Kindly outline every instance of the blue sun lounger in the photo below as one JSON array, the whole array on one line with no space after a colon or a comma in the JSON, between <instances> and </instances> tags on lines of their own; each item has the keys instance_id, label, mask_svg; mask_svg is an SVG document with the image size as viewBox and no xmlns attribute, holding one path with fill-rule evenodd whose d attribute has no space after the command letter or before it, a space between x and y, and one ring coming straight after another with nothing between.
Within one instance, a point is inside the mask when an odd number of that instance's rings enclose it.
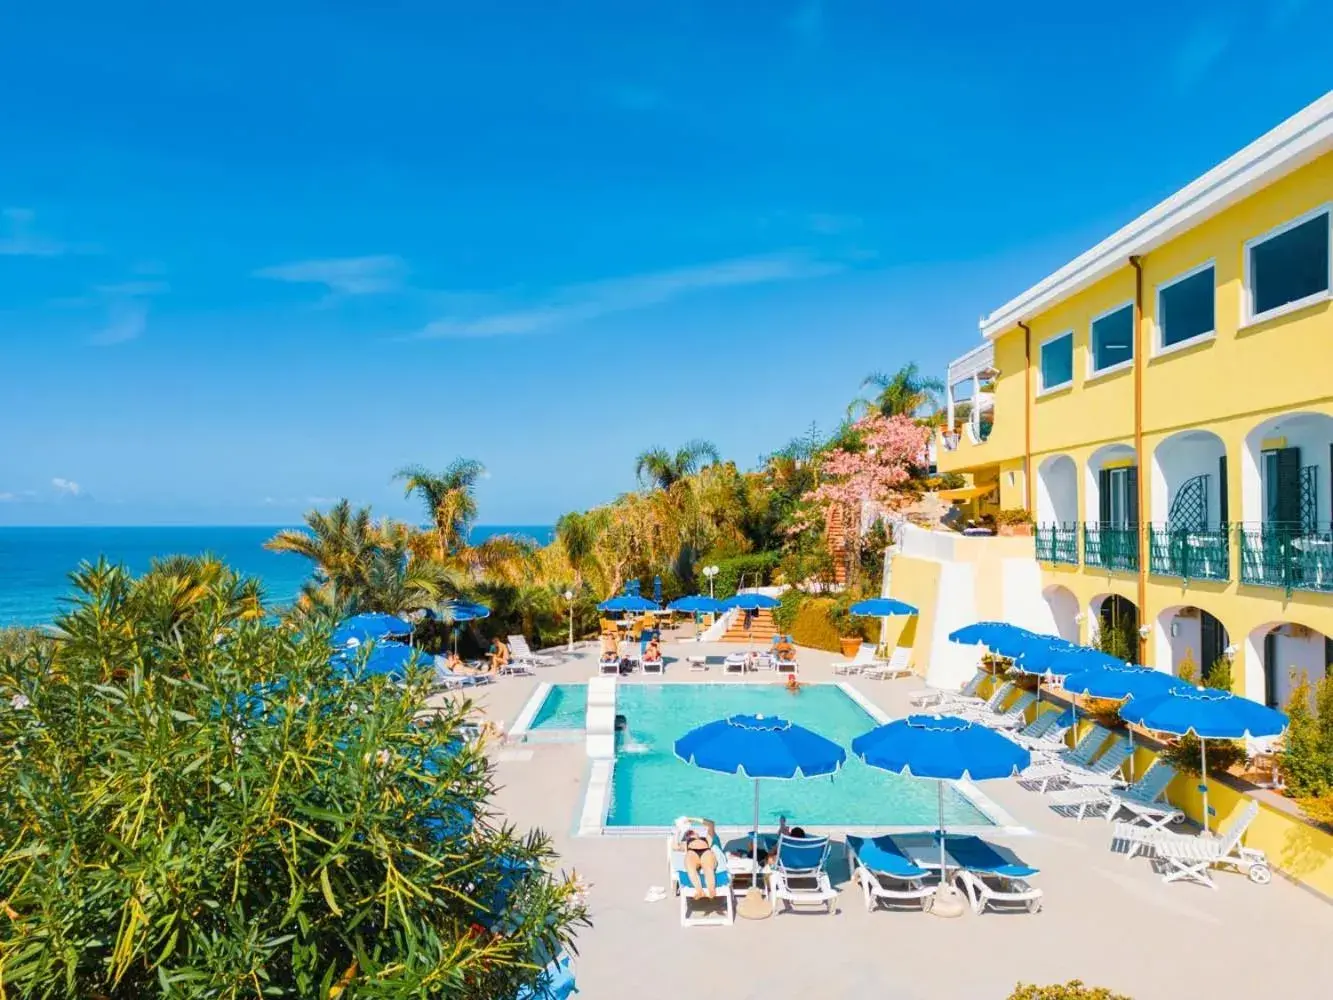
<instances>
[{"instance_id":1,"label":"blue sun lounger","mask_svg":"<svg viewBox=\"0 0 1333 1000\"><path fill-rule=\"evenodd\" d=\"M936 891L936 886L924 883L930 872L916 865L902 854L890 837L866 838L849 834L845 838L853 881L861 885L867 911L872 911L880 901L891 907L894 903L909 903L926 910Z\"/></svg>"}]
</instances>

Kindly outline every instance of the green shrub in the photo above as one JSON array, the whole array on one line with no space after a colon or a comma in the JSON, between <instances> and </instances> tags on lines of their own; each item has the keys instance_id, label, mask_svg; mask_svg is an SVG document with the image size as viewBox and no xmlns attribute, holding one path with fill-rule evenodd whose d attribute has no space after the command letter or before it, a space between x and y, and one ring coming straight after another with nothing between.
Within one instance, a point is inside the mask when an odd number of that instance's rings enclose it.
<instances>
[{"instance_id":1,"label":"green shrub","mask_svg":"<svg viewBox=\"0 0 1333 1000\"><path fill-rule=\"evenodd\" d=\"M825 598L812 598L800 604L789 630L795 644L811 648L837 652L840 648L839 633L832 614L835 601Z\"/></svg>"},{"instance_id":2,"label":"green shrub","mask_svg":"<svg viewBox=\"0 0 1333 1000\"><path fill-rule=\"evenodd\" d=\"M776 552L761 552L713 560L719 571L713 582L714 594L720 601L735 595L742 584L747 588L771 584L774 569L779 565L780 554Z\"/></svg>"},{"instance_id":3,"label":"green shrub","mask_svg":"<svg viewBox=\"0 0 1333 1000\"><path fill-rule=\"evenodd\" d=\"M1032 513L1024 508L1011 508L1000 510L994 514L994 520L997 525L1032 525L1034 521Z\"/></svg>"},{"instance_id":4,"label":"green shrub","mask_svg":"<svg viewBox=\"0 0 1333 1000\"><path fill-rule=\"evenodd\" d=\"M327 630L268 621L252 587L225 569L207 576L177 561L172 571L134 580L116 566L84 566L74 576L77 596L59 622L64 638L0 657L0 804L1 996L121 1000L203 997L447 997L451 1000L493 1000L536 984L535 961L563 945L585 915L578 884L545 873L554 856L544 835L517 833L486 805L495 788L490 763L476 742L460 739L466 702L421 714L430 679L417 670L400 686L383 677L355 678L331 665Z\"/></svg>"},{"instance_id":5,"label":"green shrub","mask_svg":"<svg viewBox=\"0 0 1333 1000\"><path fill-rule=\"evenodd\" d=\"M1008 1000L1132 1000L1127 996L1112 992L1106 988L1085 986L1080 980L1073 980L1064 984L1041 986L1020 983L1010 995Z\"/></svg>"},{"instance_id":6,"label":"green shrub","mask_svg":"<svg viewBox=\"0 0 1333 1000\"><path fill-rule=\"evenodd\" d=\"M774 620L779 632L791 634L799 611L808 598L806 594L795 587L790 587L779 597L780 603L773 611Z\"/></svg>"},{"instance_id":7,"label":"green shrub","mask_svg":"<svg viewBox=\"0 0 1333 1000\"><path fill-rule=\"evenodd\" d=\"M1280 766L1288 792L1295 798L1319 798L1333 794L1333 677L1325 677L1316 685L1311 685L1307 673L1301 672L1297 678L1286 709L1289 719Z\"/></svg>"}]
</instances>

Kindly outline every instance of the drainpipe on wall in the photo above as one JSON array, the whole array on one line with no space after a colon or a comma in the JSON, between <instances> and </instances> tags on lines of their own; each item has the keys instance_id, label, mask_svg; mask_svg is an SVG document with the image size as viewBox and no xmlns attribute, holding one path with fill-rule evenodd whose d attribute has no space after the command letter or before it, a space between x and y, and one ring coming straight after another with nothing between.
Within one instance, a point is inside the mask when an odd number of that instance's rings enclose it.
<instances>
[{"instance_id":1,"label":"drainpipe on wall","mask_svg":"<svg viewBox=\"0 0 1333 1000\"><path fill-rule=\"evenodd\" d=\"M1024 472L1025 480L1024 491L1025 509L1036 518L1033 504L1031 465L1031 410L1033 403L1031 388L1032 379L1031 356L1031 331L1027 324L1019 320L1017 325L1024 331L1025 341L1025 383L1024 436L1025 443L1024 458Z\"/></svg>"},{"instance_id":2,"label":"drainpipe on wall","mask_svg":"<svg viewBox=\"0 0 1333 1000\"><path fill-rule=\"evenodd\" d=\"M1148 562L1148 547L1145 543L1144 519L1146 511L1146 491L1147 479L1143 448L1143 380L1146 357L1142 340L1143 288L1143 276L1140 257L1132 254L1128 259L1135 272L1135 287L1133 313L1134 376L1134 449L1138 468L1136 498L1139 522L1135 527L1138 537L1137 603L1140 628L1147 623L1146 595ZM1140 632L1138 636L1138 663L1146 665L1147 637Z\"/></svg>"}]
</instances>

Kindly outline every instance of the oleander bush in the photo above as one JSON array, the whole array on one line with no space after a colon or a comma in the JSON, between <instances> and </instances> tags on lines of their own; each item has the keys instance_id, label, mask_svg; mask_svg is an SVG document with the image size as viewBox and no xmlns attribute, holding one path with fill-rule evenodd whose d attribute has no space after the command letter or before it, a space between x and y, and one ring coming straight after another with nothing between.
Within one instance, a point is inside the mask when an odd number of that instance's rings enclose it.
<instances>
[{"instance_id":1,"label":"oleander bush","mask_svg":"<svg viewBox=\"0 0 1333 1000\"><path fill-rule=\"evenodd\" d=\"M459 736L467 705L422 713L428 678L413 674L403 686L333 668L325 632L268 618L254 586L215 562L179 560L137 579L106 563L80 569L59 639L8 649L0 659L0 949L0 996L20 998L369 998L446 997L459 1000L513 998L536 983L543 959L565 945L586 916L578 883L546 874L555 859L545 835L519 832L490 812L494 776L480 748Z\"/></svg>"}]
</instances>

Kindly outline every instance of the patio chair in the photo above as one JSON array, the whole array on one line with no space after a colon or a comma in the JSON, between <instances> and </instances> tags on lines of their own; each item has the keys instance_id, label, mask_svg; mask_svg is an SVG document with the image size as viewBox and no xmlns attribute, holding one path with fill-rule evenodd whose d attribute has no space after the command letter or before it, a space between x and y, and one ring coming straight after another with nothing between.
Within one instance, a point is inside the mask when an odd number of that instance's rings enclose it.
<instances>
[{"instance_id":1,"label":"patio chair","mask_svg":"<svg viewBox=\"0 0 1333 1000\"><path fill-rule=\"evenodd\" d=\"M1124 787L1127 783L1122 773L1122 768L1133 752L1133 747L1127 736L1121 735L1114 738L1101 755L1086 765L1073 763L1067 760L1063 761L1066 771L1064 778L1065 783L1072 785L1095 785L1108 788L1114 786Z\"/></svg>"},{"instance_id":2,"label":"patio chair","mask_svg":"<svg viewBox=\"0 0 1333 1000\"><path fill-rule=\"evenodd\" d=\"M770 895L775 900L782 900L786 909L807 905L826 907L828 913L833 914L838 892L832 886L825 866L830 852L829 837L795 837L784 833L778 840L770 881Z\"/></svg>"},{"instance_id":3,"label":"patio chair","mask_svg":"<svg viewBox=\"0 0 1333 1000\"><path fill-rule=\"evenodd\" d=\"M500 675L505 675L528 676L532 675L533 671L529 665L523 662L511 659L509 662L501 666L497 672Z\"/></svg>"},{"instance_id":4,"label":"patio chair","mask_svg":"<svg viewBox=\"0 0 1333 1000\"><path fill-rule=\"evenodd\" d=\"M914 693L909 698L909 702L916 707L940 706L943 710L944 706L960 706L981 704L984 700L977 695L981 685L990 675L986 670L978 669L970 680L957 691L949 691L933 688Z\"/></svg>"},{"instance_id":5,"label":"patio chair","mask_svg":"<svg viewBox=\"0 0 1333 1000\"><path fill-rule=\"evenodd\" d=\"M1129 822L1150 828L1163 828L1169 824L1182 823L1185 818L1184 812L1165 800L1165 791L1177 773L1173 767L1156 761L1136 783L1124 790L1110 789L1112 802L1107 812L1108 822L1113 822L1123 812L1129 812L1131 817Z\"/></svg>"},{"instance_id":6,"label":"patio chair","mask_svg":"<svg viewBox=\"0 0 1333 1000\"><path fill-rule=\"evenodd\" d=\"M912 648L899 646L895 648L888 660L879 660L873 665L863 670L863 676L869 679L881 680L902 677L912 676L913 672L911 664Z\"/></svg>"},{"instance_id":7,"label":"patio chair","mask_svg":"<svg viewBox=\"0 0 1333 1000\"><path fill-rule=\"evenodd\" d=\"M644 658L640 664L643 674L651 673L664 674L665 668L663 658L660 656L655 659Z\"/></svg>"},{"instance_id":8,"label":"patio chair","mask_svg":"<svg viewBox=\"0 0 1333 1000\"><path fill-rule=\"evenodd\" d=\"M979 711L958 713L962 718L977 722L991 729L1017 729L1025 724L1027 711L1036 703L1036 695L1032 692L1022 692L1007 709L1000 711Z\"/></svg>"},{"instance_id":9,"label":"patio chair","mask_svg":"<svg viewBox=\"0 0 1333 1000\"><path fill-rule=\"evenodd\" d=\"M1066 763L1077 766L1089 764L1105 743L1110 733L1101 725L1094 725L1085 731L1074 747L1048 759L1036 762L1019 774L1020 783L1039 785L1038 791L1044 795L1053 782L1063 782L1067 772Z\"/></svg>"},{"instance_id":10,"label":"patio chair","mask_svg":"<svg viewBox=\"0 0 1333 1000\"><path fill-rule=\"evenodd\" d=\"M915 906L923 910L928 909L937 887L924 883L930 872L914 864L901 853L891 838L886 836L870 839L848 834L845 838L853 880L861 886L867 911L873 911L878 903L884 903L888 907L903 904Z\"/></svg>"},{"instance_id":11,"label":"patio chair","mask_svg":"<svg viewBox=\"0 0 1333 1000\"><path fill-rule=\"evenodd\" d=\"M1074 721L1074 714L1072 710L1040 712L1033 721L1019 731L1007 734L1009 738L1031 752L1057 754L1068 749L1065 738Z\"/></svg>"},{"instance_id":12,"label":"patio chair","mask_svg":"<svg viewBox=\"0 0 1333 1000\"><path fill-rule=\"evenodd\" d=\"M1183 820L1184 814L1176 808L1158 800L1176 773L1170 766L1154 761L1139 779L1123 790L1103 785L1083 785L1055 791L1050 796L1053 805L1075 811L1077 819L1082 820L1089 811L1104 807L1108 821L1113 820L1123 807L1130 810L1136 823L1141 816L1145 825L1150 827L1164 825L1168 822Z\"/></svg>"},{"instance_id":13,"label":"patio chair","mask_svg":"<svg viewBox=\"0 0 1333 1000\"><path fill-rule=\"evenodd\" d=\"M521 635L512 635L507 638L512 658L518 661L528 663L536 667L547 667L555 665L555 660L547 656L534 653L529 646L525 637Z\"/></svg>"},{"instance_id":14,"label":"patio chair","mask_svg":"<svg viewBox=\"0 0 1333 1000\"><path fill-rule=\"evenodd\" d=\"M727 654L724 660L724 673L739 673L744 674L746 669L746 658L744 654L738 653Z\"/></svg>"},{"instance_id":15,"label":"patio chair","mask_svg":"<svg viewBox=\"0 0 1333 1000\"><path fill-rule=\"evenodd\" d=\"M711 848L717 860L715 877L717 896L710 900L705 889L696 889L690 880L686 870L684 852L677 848L689 824L678 819L666 841L667 858L673 893L680 899L680 922L682 927L715 926L728 926L735 922L735 900L726 858L716 837ZM715 902L723 903L722 912L701 912L700 903Z\"/></svg>"},{"instance_id":16,"label":"patio chair","mask_svg":"<svg viewBox=\"0 0 1333 1000\"><path fill-rule=\"evenodd\" d=\"M618 676L620 671L620 658L618 654L614 654L604 653L599 660L599 675L609 674Z\"/></svg>"},{"instance_id":17,"label":"patio chair","mask_svg":"<svg viewBox=\"0 0 1333 1000\"><path fill-rule=\"evenodd\" d=\"M436 666L434 680L435 686L447 690L492 683L493 679L489 674L462 674L456 673L442 666Z\"/></svg>"},{"instance_id":18,"label":"patio chair","mask_svg":"<svg viewBox=\"0 0 1333 1000\"><path fill-rule=\"evenodd\" d=\"M975 704L960 703L947 701L941 704L941 708L949 713L954 714L977 721L977 717L983 714L992 715L997 715L1002 711L1002 707L1016 689L1013 682L1005 681L996 686L988 698Z\"/></svg>"},{"instance_id":19,"label":"patio chair","mask_svg":"<svg viewBox=\"0 0 1333 1000\"><path fill-rule=\"evenodd\" d=\"M867 668L876 664L876 647L870 643L862 643L853 659L849 661L835 661L832 665L834 675L851 675L858 674Z\"/></svg>"},{"instance_id":20,"label":"patio chair","mask_svg":"<svg viewBox=\"0 0 1333 1000\"><path fill-rule=\"evenodd\" d=\"M1027 879L1039 874L1039 870L1023 864L1009 852L1002 853L993 845L976 837L951 838L947 841L949 854L959 866L955 879L967 896L975 914L980 915L988 908L999 909L1020 907L1031 913L1038 913L1042 904L1042 890L1031 885Z\"/></svg>"},{"instance_id":21,"label":"patio chair","mask_svg":"<svg viewBox=\"0 0 1333 1000\"><path fill-rule=\"evenodd\" d=\"M1163 882L1186 880L1216 888L1209 869L1223 866L1245 871L1249 880L1257 884L1267 884L1273 877L1265 852L1241 846L1242 837L1259 812L1259 802L1252 800L1218 836L1182 834L1158 828L1148 828L1124 821L1116 822L1112 835L1112 850L1124 845L1128 858L1150 850L1162 861L1166 869L1163 875Z\"/></svg>"}]
</instances>

